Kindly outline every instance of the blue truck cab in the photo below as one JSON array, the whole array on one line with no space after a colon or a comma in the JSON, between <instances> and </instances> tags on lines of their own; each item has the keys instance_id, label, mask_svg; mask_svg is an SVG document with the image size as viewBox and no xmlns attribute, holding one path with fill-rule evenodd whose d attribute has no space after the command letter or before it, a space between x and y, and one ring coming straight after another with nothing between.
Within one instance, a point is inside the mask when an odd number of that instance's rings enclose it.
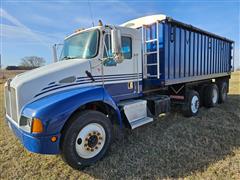
<instances>
[{"instance_id":1,"label":"blue truck cab","mask_svg":"<svg viewBox=\"0 0 240 180\"><path fill-rule=\"evenodd\" d=\"M172 103L182 104L184 116L195 116L198 112L200 106L213 107L218 103L222 103L226 101L228 89L228 83L232 69L233 59L233 41L172 19L164 15L153 15L131 20L119 26L107 25L102 25L83 30L78 30L69 36L65 38L61 55L57 62L20 74L6 82L5 89L6 120L9 126L22 143L26 149L32 152L44 154L61 154L64 160L73 168L80 169L94 163L103 157L110 145L113 138L113 126L117 125L120 129L124 126L133 129L151 122L162 113L169 112Z\"/></svg>"}]
</instances>

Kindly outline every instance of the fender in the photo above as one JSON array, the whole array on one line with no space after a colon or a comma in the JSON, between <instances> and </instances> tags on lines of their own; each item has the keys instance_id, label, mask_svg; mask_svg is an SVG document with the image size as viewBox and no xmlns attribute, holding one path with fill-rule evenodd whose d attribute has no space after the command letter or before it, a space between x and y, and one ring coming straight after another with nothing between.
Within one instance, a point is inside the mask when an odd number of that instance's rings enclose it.
<instances>
[{"instance_id":1,"label":"fender","mask_svg":"<svg viewBox=\"0 0 240 180\"><path fill-rule=\"evenodd\" d=\"M102 86L93 86L89 87L84 87L62 91L42 98L35 101L25 106L22 111L22 115L29 117L35 117L40 118L44 126L44 132L40 135L48 135L60 133L63 126L70 116L75 111L81 106L85 104L97 101L101 101L111 106L115 111L117 115L120 127L122 126L122 121L119 109L112 98Z\"/></svg>"}]
</instances>

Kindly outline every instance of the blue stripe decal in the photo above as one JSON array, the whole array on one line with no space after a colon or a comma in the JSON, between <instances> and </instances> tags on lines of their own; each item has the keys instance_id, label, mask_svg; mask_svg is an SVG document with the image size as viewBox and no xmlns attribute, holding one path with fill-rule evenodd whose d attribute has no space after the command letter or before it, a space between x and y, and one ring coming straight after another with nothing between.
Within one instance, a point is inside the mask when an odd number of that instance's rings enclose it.
<instances>
[{"instance_id":1,"label":"blue stripe decal","mask_svg":"<svg viewBox=\"0 0 240 180\"><path fill-rule=\"evenodd\" d=\"M111 79L124 78L128 78L129 76L129 78L133 77L137 77L141 78L141 75L132 75L128 76L122 76L116 77L118 76L112 77L110 76L93 76L94 79L102 79L104 77L104 79Z\"/></svg>"},{"instance_id":2,"label":"blue stripe decal","mask_svg":"<svg viewBox=\"0 0 240 180\"><path fill-rule=\"evenodd\" d=\"M142 73L136 73L134 74L126 74L110 75L104 75L104 80L112 79L123 78L137 77L141 79L142 75ZM47 87L43 88L42 91L47 89L51 89L50 88L59 86L62 84L56 84L56 82L53 82L49 83ZM89 80L90 78L86 76L87 77L77 77L77 81L75 82L79 82ZM99 76L93 76L94 79L103 79L103 76L101 75Z\"/></svg>"},{"instance_id":3,"label":"blue stripe decal","mask_svg":"<svg viewBox=\"0 0 240 180\"><path fill-rule=\"evenodd\" d=\"M114 77L109 77L103 76L105 77L101 76L98 77L94 76L92 77L95 79L104 79L102 78L106 79L110 79L125 78L137 77L141 78L140 74L139 76L135 75L131 75L133 76L128 76ZM79 78L76 80L81 81L91 79L88 77L82 77L81 79Z\"/></svg>"},{"instance_id":4,"label":"blue stripe decal","mask_svg":"<svg viewBox=\"0 0 240 180\"><path fill-rule=\"evenodd\" d=\"M131 74L123 75L125 74L117 75L104 75L104 77L102 76L93 76L94 79L99 80L99 79L102 80L104 79L104 81L111 80L127 80L129 79L130 81L130 78L137 78L141 79L142 73L138 74L137 73L135 74ZM78 77L76 82L82 82L86 81L90 82L93 81L88 77ZM45 90L49 89L54 87L61 86L61 84L55 84L50 86L49 86L42 89L42 91ZM116 77L119 76L121 77ZM89 81L90 79L91 81Z\"/></svg>"},{"instance_id":5,"label":"blue stripe decal","mask_svg":"<svg viewBox=\"0 0 240 180\"><path fill-rule=\"evenodd\" d=\"M135 76L131 76L133 77L124 77L120 78L122 77L108 78L104 78L100 77L102 78L98 78L93 82L99 82L99 80L109 81L111 80L113 81L120 80L118 81L123 80L128 80L137 79L137 78L141 79L140 75L139 77ZM89 82L89 83L93 81L89 78L87 76L86 79L80 79L74 82ZM42 91L45 90L49 89L54 87L61 86L61 84L56 84L54 85L53 85L43 88Z\"/></svg>"},{"instance_id":6,"label":"blue stripe decal","mask_svg":"<svg viewBox=\"0 0 240 180\"><path fill-rule=\"evenodd\" d=\"M52 85L56 83L54 82L52 82L47 85Z\"/></svg>"},{"instance_id":7,"label":"blue stripe decal","mask_svg":"<svg viewBox=\"0 0 240 180\"><path fill-rule=\"evenodd\" d=\"M75 86L85 84L92 83L90 82L94 83L101 82L103 81L101 80L96 81L92 82L90 79L89 81L86 81L75 83L70 84L66 85L59 86L55 88L49 89L40 93L34 96L36 97L45 93L55 90L67 87ZM130 78L126 79L122 79L108 80L104 80L104 82L111 82L125 80L135 80L138 78L129 79ZM143 80L138 80L141 81Z\"/></svg>"},{"instance_id":8,"label":"blue stripe decal","mask_svg":"<svg viewBox=\"0 0 240 180\"><path fill-rule=\"evenodd\" d=\"M109 75L104 75L104 77L119 77L117 76L121 77L134 76L141 75L142 77L142 73L135 73L131 74L123 74ZM99 76L92 76L95 78L102 77L102 75L97 75ZM87 78L89 77L77 77L77 79Z\"/></svg>"},{"instance_id":9,"label":"blue stripe decal","mask_svg":"<svg viewBox=\"0 0 240 180\"><path fill-rule=\"evenodd\" d=\"M125 77L111 78L101 78L103 77L95 79L94 77L95 81L93 82L96 82L100 80L103 81L101 80L108 81L113 80L111 81L120 80L125 80L138 79L136 78L142 79L139 77L135 76L133 77ZM88 81L90 80L91 83L92 81L89 77L89 79L82 80L78 80L75 82L79 82Z\"/></svg>"},{"instance_id":10,"label":"blue stripe decal","mask_svg":"<svg viewBox=\"0 0 240 180\"><path fill-rule=\"evenodd\" d=\"M122 77L131 76L135 76L142 75L142 73L136 73L132 74L123 74L109 75L104 75L104 77L118 77L118 76ZM96 77L102 77L102 75L98 75L100 76L93 76Z\"/></svg>"},{"instance_id":11,"label":"blue stripe decal","mask_svg":"<svg viewBox=\"0 0 240 180\"><path fill-rule=\"evenodd\" d=\"M94 80L95 79L94 83L98 83L103 81L106 82L111 82L127 80L134 80L139 79L139 81L142 81L142 73L135 73L131 74L124 74L106 75L102 76L102 75L97 76L93 76ZM87 77L77 77L77 79L75 82L75 83L65 85L59 84L52 84L55 82L49 83L50 86L43 88L41 93L37 94L35 97L48 92L58 89L66 87L74 86L84 84L91 83L93 82L90 78L86 76Z\"/></svg>"},{"instance_id":12,"label":"blue stripe decal","mask_svg":"<svg viewBox=\"0 0 240 180\"><path fill-rule=\"evenodd\" d=\"M59 86L59 84L54 84L56 85L49 86L42 89L42 91L48 89L49 89L53 87Z\"/></svg>"}]
</instances>

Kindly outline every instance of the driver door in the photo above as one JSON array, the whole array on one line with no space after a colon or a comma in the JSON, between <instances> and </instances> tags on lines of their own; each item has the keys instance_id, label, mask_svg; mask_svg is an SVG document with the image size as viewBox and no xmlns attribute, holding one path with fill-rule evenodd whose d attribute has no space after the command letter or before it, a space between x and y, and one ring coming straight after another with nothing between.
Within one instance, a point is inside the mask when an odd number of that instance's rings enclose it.
<instances>
[{"instance_id":1,"label":"driver door","mask_svg":"<svg viewBox=\"0 0 240 180\"><path fill-rule=\"evenodd\" d=\"M116 100L121 100L131 98L138 96L138 92L137 88L139 88L139 84L138 83L140 78L137 68L138 67L137 62L137 57L133 55L137 52L134 52L134 45L133 41L134 39L132 35L128 34L122 34L121 38L122 46L122 51L124 59L122 63L120 63L116 64L116 63L112 57L111 50L111 35L109 34L105 34L103 38L104 43L104 49L103 58L107 58L108 60L103 63L104 86L104 87L111 96Z\"/></svg>"}]
</instances>

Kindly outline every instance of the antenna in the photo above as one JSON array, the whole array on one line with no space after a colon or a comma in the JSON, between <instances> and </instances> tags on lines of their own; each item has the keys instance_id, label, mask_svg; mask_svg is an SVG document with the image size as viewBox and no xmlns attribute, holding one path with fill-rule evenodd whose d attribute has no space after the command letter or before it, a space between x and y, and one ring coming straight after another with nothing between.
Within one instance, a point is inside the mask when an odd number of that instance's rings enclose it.
<instances>
[{"instance_id":1,"label":"antenna","mask_svg":"<svg viewBox=\"0 0 240 180\"><path fill-rule=\"evenodd\" d=\"M88 4L91 17L92 23L93 28L94 27L94 23L92 10L90 2L90 0L88 0Z\"/></svg>"}]
</instances>

